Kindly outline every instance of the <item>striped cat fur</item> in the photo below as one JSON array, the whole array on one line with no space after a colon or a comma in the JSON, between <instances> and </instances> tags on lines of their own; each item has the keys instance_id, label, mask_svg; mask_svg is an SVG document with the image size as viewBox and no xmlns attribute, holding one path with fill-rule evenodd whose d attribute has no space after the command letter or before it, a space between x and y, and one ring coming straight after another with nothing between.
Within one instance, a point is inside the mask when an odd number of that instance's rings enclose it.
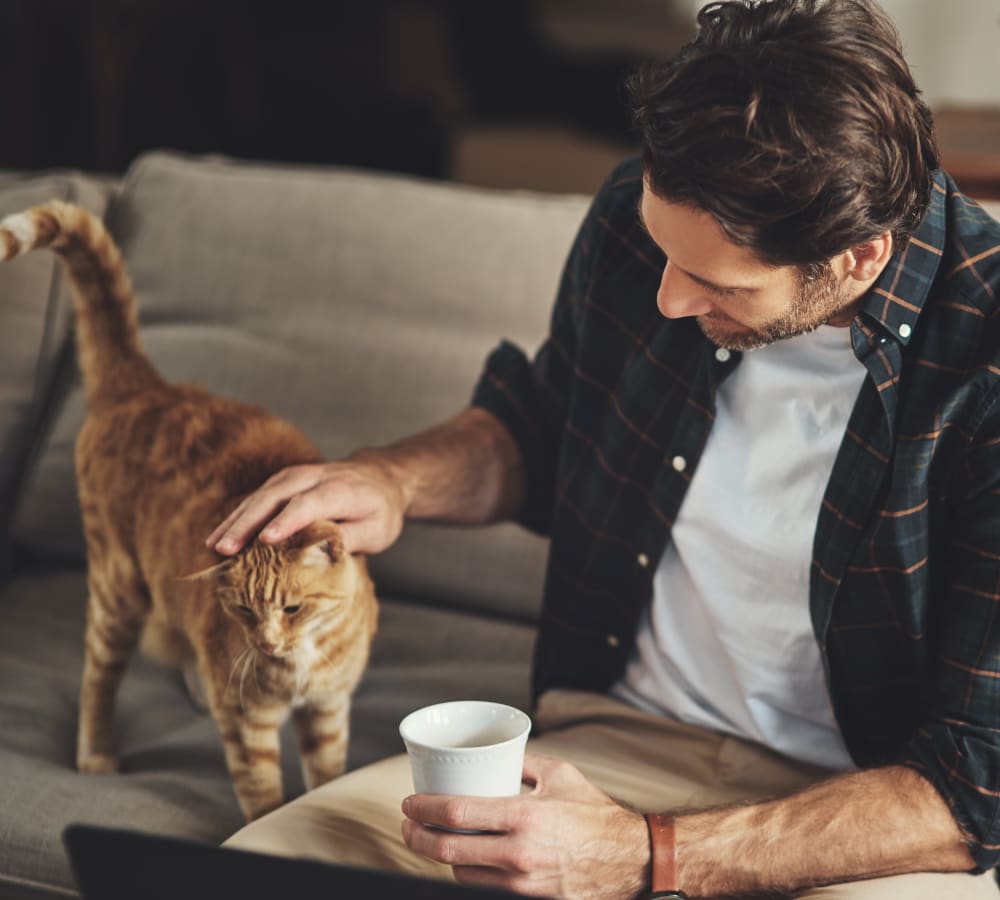
<instances>
[{"instance_id":1,"label":"striped cat fur","mask_svg":"<svg viewBox=\"0 0 1000 900\"><path fill-rule=\"evenodd\" d=\"M119 251L101 222L81 207L55 201L0 220L0 258L8 259L36 248L50 247L63 261L75 301L77 353L87 400L87 414L76 443L75 460L87 553L89 588L76 760L80 772L103 774L120 770L111 741L114 700L128 660L138 644L159 661L181 668L197 684L218 727L237 798L248 821L283 803L278 730L289 714L294 718L306 784L311 788L340 775L345 768L351 695L365 668L377 620L377 602L364 557L345 553L337 525L320 522L277 546L254 541L239 556L222 559L204 548L203 537L263 481L284 467L320 461L320 454L296 428L255 406L216 396L197 386L167 384L141 347L135 297Z\"/></svg>"}]
</instances>

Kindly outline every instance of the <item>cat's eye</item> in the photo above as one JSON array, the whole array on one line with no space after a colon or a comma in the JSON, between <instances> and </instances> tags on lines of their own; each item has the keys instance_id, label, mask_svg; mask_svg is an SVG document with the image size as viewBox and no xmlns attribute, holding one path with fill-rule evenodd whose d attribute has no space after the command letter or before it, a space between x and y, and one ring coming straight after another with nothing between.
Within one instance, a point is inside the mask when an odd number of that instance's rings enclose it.
<instances>
[{"instance_id":1,"label":"cat's eye","mask_svg":"<svg viewBox=\"0 0 1000 900\"><path fill-rule=\"evenodd\" d=\"M284 607L284 612L289 615L293 615L297 613L301 609L301 605L291 605Z\"/></svg>"},{"instance_id":2,"label":"cat's eye","mask_svg":"<svg viewBox=\"0 0 1000 900\"><path fill-rule=\"evenodd\" d=\"M253 610L249 606L240 604L242 605L237 606L239 611L246 616L251 617L253 616Z\"/></svg>"}]
</instances>

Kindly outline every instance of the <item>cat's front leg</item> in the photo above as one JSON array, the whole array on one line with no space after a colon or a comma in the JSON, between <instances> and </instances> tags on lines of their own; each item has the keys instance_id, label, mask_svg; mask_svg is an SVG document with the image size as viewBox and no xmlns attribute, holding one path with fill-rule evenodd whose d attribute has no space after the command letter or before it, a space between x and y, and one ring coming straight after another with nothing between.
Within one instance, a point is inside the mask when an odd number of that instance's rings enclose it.
<instances>
[{"instance_id":1,"label":"cat's front leg","mask_svg":"<svg viewBox=\"0 0 1000 900\"><path fill-rule=\"evenodd\" d=\"M350 699L347 695L333 694L314 700L294 710L293 715L298 737L304 777L307 788L312 789L341 775L345 771L348 742Z\"/></svg>"},{"instance_id":2,"label":"cat's front leg","mask_svg":"<svg viewBox=\"0 0 1000 900\"><path fill-rule=\"evenodd\" d=\"M287 708L271 706L246 710L232 705L212 709L222 737L226 759L236 794L245 818L249 822L280 806L284 802L279 749L279 728Z\"/></svg>"}]
</instances>

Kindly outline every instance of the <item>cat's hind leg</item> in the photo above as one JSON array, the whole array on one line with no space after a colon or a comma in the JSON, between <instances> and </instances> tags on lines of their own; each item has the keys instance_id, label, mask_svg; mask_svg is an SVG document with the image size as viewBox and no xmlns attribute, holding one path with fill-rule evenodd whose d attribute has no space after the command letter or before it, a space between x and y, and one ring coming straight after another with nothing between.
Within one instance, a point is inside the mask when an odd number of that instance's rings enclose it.
<instances>
[{"instance_id":1,"label":"cat's hind leg","mask_svg":"<svg viewBox=\"0 0 1000 900\"><path fill-rule=\"evenodd\" d=\"M308 704L294 709L293 716L298 737L304 778L306 785L310 790L339 776L345 771L348 745L350 700L349 695L332 693L321 698L313 698Z\"/></svg>"},{"instance_id":2,"label":"cat's hind leg","mask_svg":"<svg viewBox=\"0 0 1000 900\"><path fill-rule=\"evenodd\" d=\"M94 774L110 773L119 770L112 739L115 698L129 659L137 644L149 607L148 594L139 578L106 577L92 562L89 578L89 591L85 637L85 657L80 691L76 762L79 772Z\"/></svg>"}]
</instances>

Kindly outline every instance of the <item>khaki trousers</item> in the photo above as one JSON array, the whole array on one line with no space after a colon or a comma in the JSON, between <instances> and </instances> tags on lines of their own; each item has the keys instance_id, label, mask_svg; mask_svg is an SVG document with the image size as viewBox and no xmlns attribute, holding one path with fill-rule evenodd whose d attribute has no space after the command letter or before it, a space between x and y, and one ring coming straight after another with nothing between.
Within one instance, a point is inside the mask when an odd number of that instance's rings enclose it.
<instances>
[{"instance_id":1,"label":"khaki trousers","mask_svg":"<svg viewBox=\"0 0 1000 900\"><path fill-rule=\"evenodd\" d=\"M708 807L790 794L831 774L826 770L793 761L751 743L645 713L604 695L562 690L543 694L534 719L542 735L528 742L529 751L567 760L611 796L643 811ZM402 843L400 802L413 791L408 758L402 754L355 771L302 796L238 831L225 846L286 856L295 856L451 879L451 868L415 855ZM981 875L920 873L810 889L795 896L815 900L998 900L1000 894L992 873Z\"/></svg>"}]
</instances>

